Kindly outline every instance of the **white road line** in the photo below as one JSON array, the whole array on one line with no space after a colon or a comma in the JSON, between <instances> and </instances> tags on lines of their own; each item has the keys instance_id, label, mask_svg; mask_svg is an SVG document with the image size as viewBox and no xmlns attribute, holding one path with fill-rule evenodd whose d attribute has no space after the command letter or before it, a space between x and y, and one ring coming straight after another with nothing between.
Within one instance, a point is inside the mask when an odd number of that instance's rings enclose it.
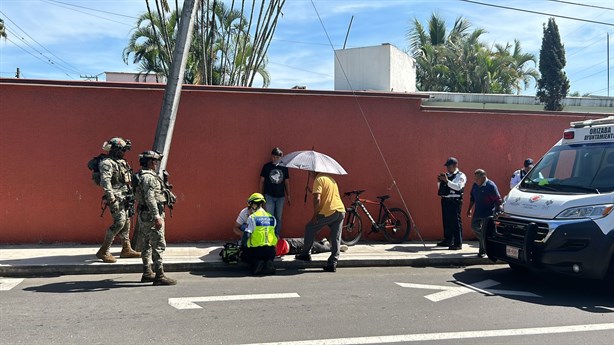
<instances>
[{"instance_id":1,"label":"white road line","mask_svg":"<svg viewBox=\"0 0 614 345\"><path fill-rule=\"evenodd\" d=\"M242 300L271 299L286 298L296 298L301 297L296 293L279 293L275 294L262 294L240 295L211 296L201 297L172 298L169 298L168 303L176 309L200 309L203 308L195 303L199 302L231 301Z\"/></svg>"},{"instance_id":2,"label":"white road line","mask_svg":"<svg viewBox=\"0 0 614 345\"><path fill-rule=\"evenodd\" d=\"M353 344L374 344L393 343L437 340L460 339L495 337L518 336L545 334L584 332L608 330L614 330L614 323L604 323L602 324L578 325L547 327L492 330L455 332L414 334L383 336L321 339L298 341L263 343L257 343L263 345L330 345ZM256 345L255 344L244 344L246 345Z\"/></svg>"},{"instance_id":3,"label":"white road line","mask_svg":"<svg viewBox=\"0 0 614 345\"><path fill-rule=\"evenodd\" d=\"M436 302L450 298L455 297L475 291L467 288L463 286L444 286L423 284L407 283L402 283L396 282L396 284L402 287L422 289L443 290L443 291L427 295L426 298L434 302Z\"/></svg>"},{"instance_id":4,"label":"white road line","mask_svg":"<svg viewBox=\"0 0 614 345\"><path fill-rule=\"evenodd\" d=\"M0 291L6 291L10 290L22 282L25 279L19 278L0 278Z\"/></svg>"},{"instance_id":5,"label":"white road line","mask_svg":"<svg viewBox=\"0 0 614 345\"><path fill-rule=\"evenodd\" d=\"M476 292L491 296L496 295L506 295L532 297L542 297L540 296L529 292L497 289L491 289L490 287L498 285L501 283L489 279L471 284L467 284L462 282L457 281L453 282L462 286L446 286L410 283L402 283L396 282L396 284L402 287L422 289L443 290L443 291L427 295L424 297L434 302L438 302L450 298L455 297L472 292Z\"/></svg>"}]
</instances>

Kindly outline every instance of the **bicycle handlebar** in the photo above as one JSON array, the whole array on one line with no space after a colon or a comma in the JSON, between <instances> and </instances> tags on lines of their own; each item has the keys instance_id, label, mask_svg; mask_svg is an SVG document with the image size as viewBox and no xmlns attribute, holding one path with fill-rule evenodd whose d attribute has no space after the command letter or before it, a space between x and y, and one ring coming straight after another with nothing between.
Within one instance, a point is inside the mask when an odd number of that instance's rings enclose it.
<instances>
[{"instance_id":1,"label":"bicycle handlebar","mask_svg":"<svg viewBox=\"0 0 614 345\"><path fill-rule=\"evenodd\" d=\"M352 194L356 194L356 196L358 196L362 193L366 191L364 190L353 190L355 191L345 192L344 195L347 196L351 196Z\"/></svg>"}]
</instances>

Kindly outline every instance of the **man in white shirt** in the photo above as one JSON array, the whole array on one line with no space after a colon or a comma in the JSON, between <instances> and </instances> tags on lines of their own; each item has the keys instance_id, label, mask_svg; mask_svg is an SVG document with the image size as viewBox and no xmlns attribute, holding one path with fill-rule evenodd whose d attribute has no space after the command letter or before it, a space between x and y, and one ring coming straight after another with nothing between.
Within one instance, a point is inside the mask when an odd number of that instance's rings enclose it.
<instances>
[{"instance_id":1,"label":"man in white shirt","mask_svg":"<svg viewBox=\"0 0 614 345\"><path fill-rule=\"evenodd\" d=\"M445 163L447 172L438 174L438 194L441 198L442 216L444 232L444 240L438 243L437 246L446 247L450 250L458 250L462 249L462 222L461 218L462 202L463 193L466 182L466 176L458 168L458 160L453 157L449 157Z\"/></svg>"},{"instance_id":2,"label":"man in white shirt","mask_svg":"<svg viewBox=\"0 0 614 345\"><path fill-rule=\"evenodd\" d=\"M524 162L524 167L521 169L516 170L513 174L510 181L510 189L512 189L521 182L522 178L533 168L534 164L533 160L531 158L527 158Z\"/></svg>"}]
</instances>

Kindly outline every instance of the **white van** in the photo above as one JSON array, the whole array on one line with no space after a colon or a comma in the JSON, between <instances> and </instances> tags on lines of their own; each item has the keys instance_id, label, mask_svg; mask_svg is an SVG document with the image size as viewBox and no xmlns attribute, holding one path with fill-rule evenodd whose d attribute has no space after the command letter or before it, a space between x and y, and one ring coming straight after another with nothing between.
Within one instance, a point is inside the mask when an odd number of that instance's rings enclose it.
<instances>
[{"instance_id":1,"label":"white van","mask_svg":"<svg viewBox=\"0 0 614 345\"><path fill-rule=\"evenodd\" d=\"M550 149L516 187L511 190L506 199L502 213L489 223L486 233L486 250L489 258L505 261L514 269L555 272L589 278L602 279L614 274L614 115L603 119L572 122L570 128L564 131L562 139Z\"/></svg>"}]
</instances>

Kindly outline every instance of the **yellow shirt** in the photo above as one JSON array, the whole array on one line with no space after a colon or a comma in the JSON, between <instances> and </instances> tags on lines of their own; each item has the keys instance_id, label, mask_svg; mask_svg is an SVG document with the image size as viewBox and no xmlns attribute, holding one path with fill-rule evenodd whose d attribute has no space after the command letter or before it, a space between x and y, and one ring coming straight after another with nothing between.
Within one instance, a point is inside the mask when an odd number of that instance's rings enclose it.
<instances>
[{"instance_id":1,"label":"yellow shirt","mask_svg":"<svg viewBox=\"0 0 614 345\"><path fill-rule=\"evenodd\" d=\"M345 207L341 199L336 181L331 177L320 172L316 177L313 184L313 194L320 194L320 208L317 213L326 216L330 216L336 211L344 213L345 211Z\"/></svg>"}]
</instances>

